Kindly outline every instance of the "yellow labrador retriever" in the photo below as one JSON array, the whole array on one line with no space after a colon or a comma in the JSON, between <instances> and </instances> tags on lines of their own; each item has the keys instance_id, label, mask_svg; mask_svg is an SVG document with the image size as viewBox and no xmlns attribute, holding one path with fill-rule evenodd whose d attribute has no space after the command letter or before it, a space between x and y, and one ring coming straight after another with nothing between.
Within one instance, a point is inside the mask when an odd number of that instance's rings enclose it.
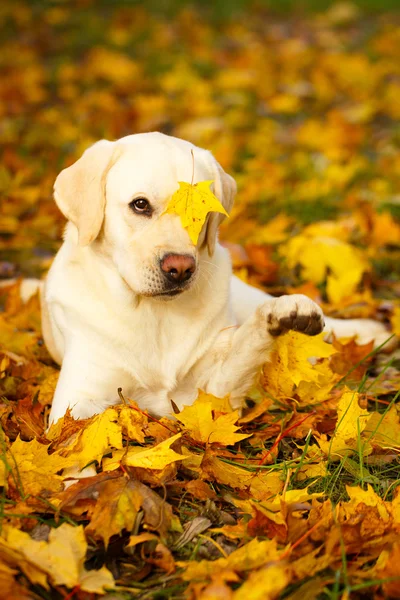
<instances>
[{"instance_id":1,"label":"yellow labrador retriever","mask_svg":"<svg viewBox=\"0 0 400 600\"><path fill-rule=\"evenodd\" d=\"M220 397L230 394L232 406L238 407L262 364L267 360L276 336L290 329L314 336L324 328L324 319L320 308L304 295L293 295L273 298L233 277L228 252L217 243L217 228L224 216L210 212L196 246L191 241L178 216L162 213L180 181L191 182L194 156L194 182L213 180L214 193L229 213L234 200L236 185L209 152L182 140L157 133L130 135L115 142L101 141L89 148L77 162L60 173L55 184L55 200L68 221L63 244L52 265L42 295L44 339L53 357L62 366L50 417L52 422L63 416L69 407L76 418L89 417L118 401L117 387L155 415L171 414L171 399L180 407L194 401L199 389ZM358 334L363 342L376 337L379 343L388 336L383 326L370 320L339 321L326 319L325 327L340 336Z\"/></svg>"}]
</instances>

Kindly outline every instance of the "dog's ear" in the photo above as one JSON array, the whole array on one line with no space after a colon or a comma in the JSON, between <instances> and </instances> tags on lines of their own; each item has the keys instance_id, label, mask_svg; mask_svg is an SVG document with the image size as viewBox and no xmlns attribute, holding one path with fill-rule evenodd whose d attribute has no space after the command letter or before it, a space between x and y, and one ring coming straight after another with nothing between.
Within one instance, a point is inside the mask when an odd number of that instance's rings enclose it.
<instances>
[{"instance_id":1,"label":"dog's ear","mask_svg":"<svg viewBox=\"0 0 400 600\"><path fill-rule=\"evenodd\" d=\"M237 189L236 182L231 176L227 174L215 159L208 152L208 156L212 159L211 163L213 172L214 184L214 193L215 195L224 207L228 214L232 208ZM217 236L218 227L226 217L222 213L211 212L208 216L203 244L207 244L208 252L210 256L214 253Z\"/></svg>"},{"instance_id":2,"label":"dog's ear","mask_svg":"<svg viewBox=\"0 0 400 600\"><path fill-rule=\"evenodd\" d=\"M59 208L66 218L77 227L80 245L85 246L94 241L99 233L104 219L105 203L105 188L108 171L114 163L115 143L105 140L101 140L85 151L81 158L71 166L63 170L56 179L54 187L54 198Z\"/></svg>"}]
</instances>

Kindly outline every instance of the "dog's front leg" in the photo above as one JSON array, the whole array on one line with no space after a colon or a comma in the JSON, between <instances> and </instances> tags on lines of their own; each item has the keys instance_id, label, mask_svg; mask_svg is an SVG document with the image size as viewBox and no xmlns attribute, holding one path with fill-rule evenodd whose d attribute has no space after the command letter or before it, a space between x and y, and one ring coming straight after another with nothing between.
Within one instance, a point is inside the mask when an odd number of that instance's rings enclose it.
<instances>
[{"instance_id":1,"label":"dog's front leg","mask_svg":"<svg viewBox=\"0 0 400 600\"><path fill-rule=\"evenodd\" d=\"M328 334L332 333L338 338L356 336L356 339L359 344L365 344L373 340L375 348L384 344L385 350L391 350L396 344L394 337L388 344L388 340L391 336L384 324L370 319L341 319L325 317L325 324L324 331ZM231 281L231 294L233 311L238 323L243 324L247 318L256 311L259 306L272 297L264 292L245 283L233 275Z\"/></svg>"},{"instance_id":2,"label":"dog's front leg","mask_svg":"<svg viewBox=\"0 0 400 600\"><path fill-rule=\"evenodd\" d=\"M99 348L87 345L84 340L75 340L68 344L65 354L50 413L49 425L64 416L69 407L73 417L77 419L88 418L103 411L109 406L118 402L118 387L128 388L129 382L126 374L115 368L110 364L110 358L102 353Z\"/></svg>"},{"instance_id":3,"label":"dog's front leg","mask_svg":"<svg viewBox=\"0 0 400 600\"><path fill-rule=\"evenodd\" d=\"M261 366L267 359L276 337L290 330L298 331L308 335L315 335L321 332L324 326L323 312L315 303L305 296L301 295L292 295L269 299L258 307L253 315L244 322L232 336L229 345L221 340L217 340L215 347L210 351L201 366L201 375L199 379L199 388L220 398L230 393L231 403L234 408L240 405L241 400L251 385Z\"/></svg>"}]
</instances>

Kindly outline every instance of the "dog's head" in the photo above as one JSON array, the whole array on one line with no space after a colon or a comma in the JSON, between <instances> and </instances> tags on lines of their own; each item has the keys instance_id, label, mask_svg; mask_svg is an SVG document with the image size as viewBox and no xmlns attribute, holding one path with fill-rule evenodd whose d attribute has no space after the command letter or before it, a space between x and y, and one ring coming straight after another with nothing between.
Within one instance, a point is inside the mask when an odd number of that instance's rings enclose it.
<instances>
[{"instance_id":1,"label":"dog's head","mask_svg":"<svg viewBox=\"0 0 400 600\"><path fill-rule=\"evenodd\" d=\"M236 190L235 182L221 167L209 152L182 140L158 133L131 135L114 142L103 140L90 147L76 163L61 172L55 183L55 200L66 218L76 227L80 246L90 245L110 257L122 277L132 290L139 295L161 297L174 297L190 287L206 258L214 252L218 227L224 216L218 213L209 213L196 246L191 242L188 232L182 227L179 215L163 213L171 197L178 188L178 181L194 182L213 180L213 192L228 212L232 206Z\"/></svg>"}]
</instances>

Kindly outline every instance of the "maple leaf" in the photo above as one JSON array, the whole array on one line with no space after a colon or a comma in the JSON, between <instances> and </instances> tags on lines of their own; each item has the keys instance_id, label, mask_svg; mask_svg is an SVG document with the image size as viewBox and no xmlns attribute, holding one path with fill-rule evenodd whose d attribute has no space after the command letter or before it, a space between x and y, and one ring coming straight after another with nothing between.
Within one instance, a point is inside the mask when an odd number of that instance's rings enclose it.
<instances>
[{"instance_id":1,"label":"maple leaf","mask_svg":"<svg viewBox=\"0 0 400 600\"><path fill-rule=\"evenodd\" d=\"M228 214L220 202L212 192L210 186L214 181L202 181L195 184L191 184L186 182L179 182L179 189L174 193L163 214L169 213L179 215L181 220L182 225L188 232L192 243L196 245L202 228L207 216L211 212L218 212L228 216Z\"/></svg>"},{"instance_id":2,"label":"maple leaf","mask_svg":"<svg viewBox=\"0 0 400 600\"><path fill-rule=\"evenodd\" d=\"M364 456L371 451L369 444L362 441L361 436L370 417L366 410L361 408L358 401L359 397L358 393L345 388L344 392L340 399L337 411L337 424L333 435L330 441L322 439L318 439L318 444L324 453L330 456L333 460L337 460L343 456L353 452L357 449L357 444L361 444Z\"/></svg>"},{"instance_id":3,"label":"maple leaf","mask_svg":"<svg viewBox=\"0 0 400 600\"><path fill-rule=\"evenodd\" d=\"M137 408L137 404L130 406L120 406L118 412L118 421L122 428L122 432L131 440L135 440L143 444L145 440L145 436L144 431L148 424L148 420L145 414Z\"/></svg>"},{"instance_id":4,"label":"maple leaf","mask_svg":"<svg viewBox=\"0 0 400 600\"><path fill-rule=\"evenodd\" d=\"M368 263L358 249L345 242L329 237L315 237L315 228L311 230L306 229L303 233L290 239L285 246L279 250L285 257L289 266L292 270L298 265L303 266L302 277L317 284L323 282L329 271L327 292L330 300L337 302L354 293L364 273L370 270ZM314 260L317 255L319 260Z\"/></svg>"},{"instance_id":5,"label":"maple leaf","mask_svg":"<svg viewBox=\"0 0 400 600\"><path fill-rule=\"evenodd\" d=\"M325 397L339 379L338 375L333 373L325 361L312 364L309 359L314 358L328 358L337 352L333 346L324 341L325 333L311 337L305 336L297 332L290 331L277 339L275 348L271 354L269 360L263 367L263 385L271 394L278 398L287 397L292 397L295 391L298 396L308 404L319 402Z\"/></svg>"},{"instance_id":6,"label":"maple leaf","mask_svg":"<svg viewBox=\"0 0 400 600\"><path fill-rule=\"evenodd\" d=\"M200 396L200 399L196 400L194 404L190 406L185 406L181 412L176 417L190 433L192 439L200 442L209 444L216 443L223 445L232 445L251 436L235 432L240 428L234 424L239 420L239 411L234 411L224 415L218 416L215 420L213 417L213 401Z\"/></svg>"},{"instance_id":7,"label":"maple leaf","mask_svg":"<svg viewBox=\"0 0 400 600\"><path fill-rule=\"evenodd\" d=\"M233 552L226 558L221 558L214 561L203 560L199 562L179 562L178 565L186 568L182 574L182 578L187 581L207 579L212 573L221 570L230 570L238 572L245 572L262 566L268 563L279 559L280 553L277 548L277 544L276 540L259 541L254 539L248 543Z\"/></svg>"},{"instance_id":8,"label":"maple leaf","mask_svg":"<svg viewBox=\"0 0 400 600\"><path fill-rule=\"evenodd\" d=\"M106 547L111 536L121 533L124 529L131 531L138 511L141 507L144 513L143 522L148 528L158 531L164 536L171 525L172 519L172 512L171 507L149 488L136 479L128 478L120 472L105 472L95 476L81 479L73 485L53 499L58 505L58 509L78 517L85 513L90 514L90 522L85 530L96 538L103 539Z\"/></svg>"},{"instance_id":9,"label":"maple leaf","mask_svg":"<svg viewBox=\"0 0 400 600\"><path fill-rule=\"evenodd\" d=\"M186 460L187 457L174 451L169 447L183 435L179 433L174 436L148 449L144 450L140 448L131 447L126 450L125 449L114 452L112 458L105 458L103 462L103 470L108 471L118 468L122 462L124 465L129 466L162 471L168 465L177 461Z\"/></svg>"},{"instance_id":10,"label":"maple leaf","mask_svg":"<svg viewBox=\"0 0 400 600\"><path fill-rule=\"evenodd\" d=\"M138 482L129 479L125 477L120 477L117 479L111 479L102 483L101 486L95 486L99 496L89 524L86 530L90 535L100 537L104 542L106 549L108 546L109 539L114 535L121 533L123 529L130 531L132 530L139 510L142 504L143 498L139 490Z\"/></svg>"},{"instance_id":11,"label":"maple leaf","mask_svg":"<svg viewBox=\"0 0 400 600\"><path fill-rule=\"evenodd\" d=\"M400 420L397 408L393 405L385 414L382 414L375 412L371 414L365 426L363 433L363 439L380 448L385 449L400 449Z\"/></svg>"},{"instance_id":12,"label":"maple leaf","mask_svg":"<svg viewBox=\"0 0 400 600\"><path fill-rule=\"evenodd\" d=\"M37 541L31 538L29 534L9 526L5 527L0 540L0 555L6 556L6 560L21 568L25 575L34 583L39 583L49 590L48 577L54 585L65 585L72 588L78 586L85 591L93 593L104 593L104 587L114 587L114 579L110 572L104 567L95 572L95 576L84 568L87 546L82 526L76 527L63 523L59 528L51 529L48 542L44 541Z\"/></svg>"},{"instance_id":13,"label":"maple leaf","mask_svg":"<svg viewBox=\"0 0 400 600\"><path fill-rule=\"evenodd\" d=\"M70 465L77 464L81 469L93 461L100 462L102 457L106 453L112 448L118 449L122 448L122 430L121 425L118 421L118 413L116 409L112 407L106 410L102 413L87 420L86 426L78 431L68 442L64 447L59 449L58 452L61 456L68 457ZM61 434L64 420L51 426L48 435L48 439L52 439Z\"/></svg>"},{"instance_id":14,"label":"maple leaf","mask_svg":"<svg viewBox=\"0 0 400 600\"><path fill-rule=\"evenodd\" d=\"M236 590L232 596L233 600L247 600L250 598L253 600L272 600L278 597L280 592L285 589L291 579L288 566L284 564L273 564L262 569L251 572L248 578L239 589Z\"/></svg>"},{"instance_id":15,"label":"maple leaf","mask_svg":"<svg viewBox=\"0 0 400 600\"><path fill-rule=\"evenodd\" d=\"M70 466L72 461L55 453L49 455L49 446L40 443L35 439L29 442L24 442L18 437L10 448L7 454L7 463L11 471L9 478L10 483L17 488L22 496L29 494L37 497L45 492L57 492L63 490L63 478L58 474L61 470Z\"/></svg>"},{"instance_id":16,"label":"maple leaf","mask_svg":"<svg viewBox=\"0 0 400 600\"><path fill-rule=\"evenodd\" d=\"M210 452L206 452L201 463L200 470L202 478L217 482L235 489L246 490L250 495L258 500L263 500L279 493L283 488L283 483L281 475L278 471L273 471L256 473L252 473L241 467L221 460ZM235 457L232 454L232 461Z\"/></svg>"}]
</instances>

